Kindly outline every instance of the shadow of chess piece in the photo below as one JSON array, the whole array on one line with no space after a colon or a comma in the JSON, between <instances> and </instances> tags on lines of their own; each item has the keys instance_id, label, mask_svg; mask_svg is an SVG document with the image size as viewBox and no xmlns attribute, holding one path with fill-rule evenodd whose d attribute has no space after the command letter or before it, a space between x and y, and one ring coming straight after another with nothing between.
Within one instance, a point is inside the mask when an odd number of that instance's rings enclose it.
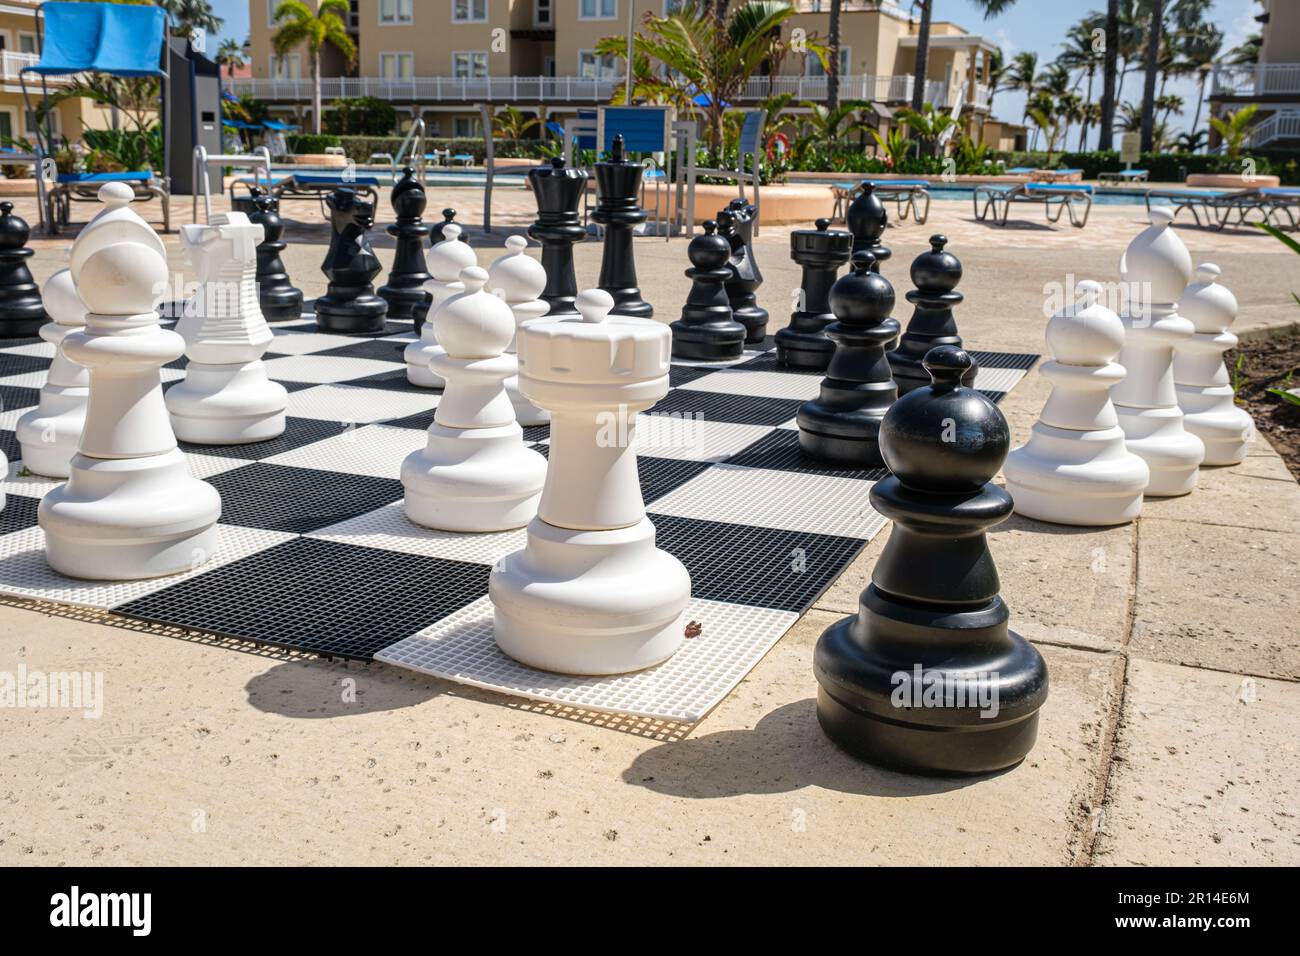
<instances>
[{"instance_id":1,"label":"shadow of chess piece","mask_svg":"<svg viewBox=\"0 0 1300 956\"><path fill-rule=\"evenodd\" d=\"M711 220L703 224L704 233L691 239L687 252L692 265L684 274L692 280L692 286L682 310L680 319L672 323L672 354L679 358L703 361L727 361L742 356L746 329L733 319L725 284L731 273L727 265L731 250L729 243L715 233L716 223Z\"/></svg>"},{"instance_id":2,"label":"shadow of chess piece","mask_svg":"<svg viewBox=\"0 0 1300 956\"><path fill-rule=\"evenodd\" d=\"M895 302L894 290L886 278L873 271L875 257L867 250L853 254L851 271L832 285L828 300L836 319L825 331L836 347L817 398L803 403L796 414L802 452L814 458L858 468L880 467L883 463L878 442L880 423L898 395L884 350L899 334L899 322L890 316Z\"/></svg>"},{"instance_id":3,"label":"shadow of chess piece","mask_svg":"<svg viewBox=\"0 0 1300 956\"><path fill-rule=\"evenodd\" d=\"M387 283L377 291L388 304L388 317L394 319L413 319L418 333L427 315L433 297L423 286L431 278L422 247L432 228L423 222L422 215L427 202L424 189L416 178L414 169L408 165L391 191L390 201L396 216L396 221L387 227L386 232L395 239L395 256Z\"/></svg>"},{"instance_id":4,"label":"shadow of chess piece","mask_svg":"<svg viewBox=\"0 0 1300 956\"><path fill-rule=\"evenodd\" d=\"M817 219L815 229L793 231L790 236L791 258L803 268L798 308L792 313L788 327L776 332L777 362L783 366L819 371L827 369L835 344L825 334L825 328L835 319L828 302L829 290L836 280L838 269L850 260L853 236L848 232L830 229L830 219Z\"/></svg>"},{"instance_id":5,"label":"shadow of chess piece","mask_svg":"<svg viewBox=\"0 0 1300 956\"><path fill-rule=\"evenodd\" d=\"M25 246L30 236L30 228L24 219L12 213L13 203L0 201L0 338L18 338L38 335L41 327L48 321L39 289L26 262L35 252Z\"/></svg>"},{"instance_id":6,"label":"shadow of chess piece","mask_svg":"<svg viewBox=\"0 0 1300 956\"><path fill-rule=\"evenodd\" d=\"M739 230L740 217L730 206L717 214L718 234L728 241L731 251L728 266L730 276L725 284L734 319L742 324L746 330L745 344L758 344L764 342L769 313L757 305L756 292L763 280L750 256L744 238Z\"/></svg>"},{"instance_id":7,"label":"shadow of chess piece","mask_svg":"<svg viewBox=\"0 0 1300 956\"><path fill-rule=\"evenodd\" d=\"M354 190L342 186L325 199L330 212L333 235L322 270L329 281L326 295L316 299L316 323L320 331L362 335L382 334L389 303L374 293L373 280L381 270L381 265L365 235L374 222L374 205L359 198Z\"/></svg>"},{"instance_id":8,"label":"shadow of chess piece","mask_svg":"<svg viewBox=\"0 0 1300 956\"><path fill-rule=\"evenodd\" d=\"M963 295L954 289L962 277L962 266L959 260L944 248L948 241L946 236L936 234L930 237L931 249L915 258L910 269L911 281L916 288L906 293L906 299L914 305L914 311L894 350L887 353L899 394L903 395L930 382L930 377L923 366L923 360L930 349L943 345L963 347L951 309L963 300ZM963 386L973 387L978 368L972 357L970 369L962 381Z\"/></svg>"},{"instance_id":9,"label":"shadow of chess piece","mask_svg":"<svg viewBox=\"0 0 1300 956\"><path fill-rule=\"evenodd\" d=\"M873 270L879 272L884 262L891 258L893 252L880 241L888 224L887 209L875 191L874 184L865 181L860 191L848 208L846 215L846 226L853 236L852 252L870 251L875 259Z\"/></svg>"},{"instance_id":10,"label":"shadow of chess piece","mask_svg":"<svg viewBox=\"0 0 1300 956\"><path fill-rule=\"evenodd\" d=\"M933 382L900 398L886 415L880 429L880 449L892 474L870 487L873 508L895 522L890 537L873 570L871 583L861 595L859 612L823 632L814 653L819 724L836 745L872 763L928 775L978 774L1009 767L1023 759L1035 743L1039 711L1048 694L1048 669L1037 650L1008 628L1009 611L999 594L999 577L984 533L1012 513L1012 497L991 482L1008 452L1011 432L999 408L978 392L959 384L972 362L964 350L943 345L924 358Z\"/></svg>"},{"instance_id":11,"label":"shadow of chess piece","mask_svg":"<svg viewBox=\"0 0 1300 956\"><path fill-rule=\"evenodd\" d=\"M588 177L585 170L566 167L562 158L555 157L549 165L534 167L529 171L528 178L538 204L538 217L528 230L528 235L542 244L541 262L547 274L547 285L540 298L549 304L548 318L579 315L575 305L577 287L573 257L573 244L585 240L586 232L579 215L578 206L585 191Z\"/></svg>"},{"instance_id":12,"label":"shadow of chess piece","mask_svg":"<svg viewBox=\"0 0 1300 956\"><path fill-rule=\"evenodd\" d=\"M613 314L649 318L653 316L653 307L643 300L637 282L633 245L633 229L648 218L647 212L640 208L638 201L643 169L639 164L625 158L622 134L614 136L610 160L594 163L598 200L592 219L605 228L605 233L598 287L610 293L615 301Z\"/></svg>"},{"instance_id":13,"label":"shadow of chess piece","mask_svg":"<svg viewBox=\"0 0 1300 956\"><path fill-rule=\"evenodd\" d=\"M303 299L301 290L293 286L281 256L287 245L282 239L284 225L278 214L279 200L259 189L255 189L252 199L255 210L249 217L250 222L263 226L264 239L257 247L256 277L259 302L263 314L268 322L286 321L301 318Z\"/></svg>"},{"instance_id":14,"label":"shadow of chess piece","mask_svg":"<svg viewBox=\"0 0 1300 956\"><path fill-rule=\"evenodd\" d=\"M444 240L444 228L453 223L458 210L449 207L442 210L443 221L430 226L429 243L431 247ZM462 242L469 243L468 233L462 226L459 238Z\"/></svg>"}]
</instances>

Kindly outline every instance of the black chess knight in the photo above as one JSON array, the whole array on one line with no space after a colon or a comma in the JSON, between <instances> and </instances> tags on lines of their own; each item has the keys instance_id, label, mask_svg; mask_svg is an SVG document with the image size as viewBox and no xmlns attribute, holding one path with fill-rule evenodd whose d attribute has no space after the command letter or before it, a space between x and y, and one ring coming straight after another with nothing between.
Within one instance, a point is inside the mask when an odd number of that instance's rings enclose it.
<instances>
[{"instance_id":1,"label":"black chess knight","mask_svg":"<svg viewBox=\"0 0 1300 956\"><path fill-rule=\"evenodd\" d=\"M610 160L594 163L598 200L592 219L605 228L605 233L598 287L610 293L616 302L612 313L647 318L653 317L653 307L643 300L638 284L633 251L633 229L648 219L646 211L640 207L638 199L642 180L642 166L624 157L624 138L617 134L613 140Z\"/></svg>"},{"instance_id":2,"label":"black chess knight","mask_svg":"<svg viewBox=\"0 0 1300 956\"><path fill-rule=\"evenodd\" d=\"M256 276L260 308L266 320L272 322L293 320L302 317L303 293L292 284L281 256L287 244L283 240L284 225L278 214L278 200L260 188L252 187L252 199L255 210L249 217L250 222L262 225L265 237L256 250Z\"/></svg>"},{"instance_id":3,"label":"black chess knight","mask_svg":"<svg viewBox=\"0 0 1300 956\"><path fill-rule=\"evenodd\" d=\"M726 267L732 250L730 244L715 233L716 223L711 220L704 223L704 232L691 240L686 252L693 266L684 272L693 282L679 319L672 323L672 354L680 358L707 361L724 361L741 357L744 348L745 327L734 320L725 287L731 271Z\"/></svg>"},{"instance_id":4,"label":"black chess knight","mask_svg":"<svg viewBox=\"0 0 1300 956\"><path fill-rule=\"evenodd\" d=\"M789 325L775 334L778 364L803 370L825 371L836 345L825 333L825 328L835 319L828 302L829 290L836 280L838 269L850 260L853 237L849 232L829 229L830 219L818 219L814 230L794 230L790 236L791 258L802 267L802 280L799 295L799 306L791 316Z\"/></svg>"},{"instance_id":5,"label":"black chess knight","mask_svg":"<svg viewBox=\"0 0 1300 956\"><path fill-rule=\"evenodd\" d=\"M388 317L394 319L414 319L416 333L421 329L433 298L423 285L432 278L428 270L422 245L432 228L421 219L427 200L424 190L415 175L415 170L408 166L392 189L390 200L397 219L385 229L396 241L393 265L386 284L377 291L388 304Z\"/></svg>"},{"instance_id":6,"label":"black chess knight","mask_svg":"<svg viewBox=\"0 0 1300 956\"><path fill-rule=\"evenodd\" d=\"M1049 692L1047 667L1036 649L1008 627L1009 611L999 594L999 577L984 532L1011 515L1012 497L991 482L1010 446L1010 430L999 408L978 392L959 384L972 362L960 348L941 345L923 360L933 381L896 400L880 427L880 448L892 474L871 486L872 507L895 523L860 601L860 611L825 630L814 651L814 672L819 685L816 713L823 730L840 747L873 763L917 773L939 775L977 774L1006 768L1023 759L1035 742L1039 711Z\"/></svg>"},{"instance_id":7,"label":"black chess knight","mask_svg":"<svg viewBox=\"0 0 1300 956\"><path fill-rule=\"evenodd\" d=\"M548 318L579 315L575 305L577 287L573 257L573 245L586 238L586 230L580 219L578 208L589 178L585 170L566 167L562 158L555 157L549 165L536 167L529 171L528 178L538 204L538 218L528 229L528 235L542 244L541 261L547 275L547 284L540 298L549 304Z\"/></svg>"},{"instance_id":8,"label":"black chess knight","mask_svg":"<svg viewBox=\"0 0 1300 956\"><path fill-rule=\"evenodd\" d=\"M388 303L374 293L373 280L381 270L381 265L365 235L374 222L374 204L361 199L352 188L340 187L325 199L330 212L333 235L322 269L328 280L327 294L316 299L316 323L320 331L350 334L371 335L383 333Z\"/></svg>"},{"instance_id":9,"label":"black chess knight","mask_svg":"<svg viewBox=\"0 0 1300 956\"><path fill-rule=\"evenodd\" d=\"M763 280L751 255L744 236L740 230L744 214L743 209L739 212L730 206L717 214L718 234L728 241L731 251L728 267L731 275L725 284L734 319L742 324L746 330L745 344L758 344L764 342L769 313L757 305L756 293Z\"/></svg>"},{"instance_id":10,"label":"black chess knight","mask_svg":"<svg viewBox=\"0 0 1300 956\"><path fill-rule=\"evenodd\" d=\"M930 239L931 249L915 258L910 269L911 280L916 288L906 293L906 299L914 305L914 311L894 350L887 353L900 396L929 383L930 377L923 366L924 357L930 349L942 345L963 346L952 311L964 298L955 288L962 277L962 264L952 253L945 250L948 239L942 235L932 235ZM972 386L978 369L972 358L972 365L963 381L963 385Z\"/></svg>"},{"instance_id":11,"label":"black chess knight","mask_svg":"<svg viewBox=\"0 0 1300 956\"><path fill-rule=\"evenodd\" d=\"M875 260L873 269L878 272L893 252L881 243L888 222L888 212L882 201L875 193L875 186L869 182L864 182L858 195L849 206L846 215L847 228L854 235L852 252L871 251Z\"/></svg>"},{"instance_id":12,"label":"black chess knight","mask_svg":"<svg viewBox=\"0 0 1300 956\"><path fill-rule=\"evenodd\" d=\"M879 468L883 463L878 442L880 423L898 395L884 350L899 334L899 322L890 316L896 299L890 282L874 271L874 254L864 251L853 254L851 272L836 281L828 296L836 321L826 328L826 333L836 346L821 387L819 397L802 403L797 414L801 450L812 458L857 468Z\"/></svg>"},{"instance_id":13,"label":"black chess knight","mask_svg":"<svg viewBox=\"0 0 1300 956\"><path fill-rule=\"evenodd\" d=\"M17 338L37 335L41 326L48 321L39 289L28 267L27 261L34 253L26 244L30 235L30 227L22 218L12 213L13 203L0 201L0 338Z\"/></svg>"}]
</instances>

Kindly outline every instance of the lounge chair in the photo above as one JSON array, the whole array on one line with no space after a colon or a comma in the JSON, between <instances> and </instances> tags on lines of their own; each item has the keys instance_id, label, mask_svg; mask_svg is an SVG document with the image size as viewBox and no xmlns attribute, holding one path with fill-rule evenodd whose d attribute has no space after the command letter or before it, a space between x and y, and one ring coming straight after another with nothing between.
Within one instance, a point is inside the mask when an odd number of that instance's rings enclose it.
<instances>
[{"instance_id":1,"label":"lounge chair","mask_svg":"<svg viewBox=\"0 0 1300 956\"><path fill-rule=\"evenodd\" d=\"M1256 188L1244 188L1232 190L1221 190L1186 188L1148 189L1143 200L1149 213L1152 199L1163 199L1173 205L1175 218L1185 209L1191 212L1197 226L1203 228L1214 227L1221 230L1231 224L1247 224L1250 212L1259 211L1262 221L1267 221L1269 212L1268 206Z\"/></svg>"},{"instance_id":2,"label":"lounge chair","mask_svg":"<svg viewBox=\"0 0 1300 956\"><path fill-rule=\"evenodd\" d=\"M158 200L161 207L164 233L170 231L169 195L163 181L154 177L150 170L98 173L60 173L55 184L46 192L47 212L46 220L52 233L57 234L60 226L66 226L70 221L71 202L98 202L98 191L105 182L121 182L130 186L134 194L134 201Z\"/></svg>"},{"instance_id":3,"label":"lounge chair","mask_svg":"<svg viewBox=\"0 0 1300 956\"><path fill-rule=\"evenodd\" d=\"M1079 168L1060 168L1056 169L1041 169L1034 171L1031 175L1031 179L1038 181L1053 183L1072 182L1077 182L1082 179L1083 169Z\"/></svg>"},{"instance_id":4,"label":"lounge chair","mask_svg":"<svg viewBox=\"0 0 1300 956\"><path fill-rule=\"evenodd\" d=\"M473 164L474 158L472 154L455 154L450 157L450 163L456 163L467 167Z\"/></svg>"},{"instance_id":5,"label":"lounge chair","mask_svg":"<svg viewBox=\"0 0 1300 956\"><path fill-rule=\"evenodd\" d=\"M346 179L343 175L296 173L271 177L270 192L277 201L284 198L317 198L323 205L324 197L335 189L342 187L352 188L362 197L373 203L378 200L379 179L371 176L354 176ZM261 186L256 177L243 177L231 182L230 197L232 209L251 209L252 186ZM237 185L245 188L250 195L237 198L235 191Z\"/></svg>"},{"instance_id":6,"label":"lounge chair","mask_svg":"<svg viewBox=\"0 0 1300 956\"><path fill-rule=\"evenodd\" d=\"M864 182L870 182L879 196L884 200L893 200L896 204L898 221L905 221L910 213L917 225L927 222L931 199L929 188L931 184L928 180L877 179L866 179L860 181L832 184L832 190L835 202L832 212L832 220L837 221L846 218L848 206L859 193Z\"/></svg>"},{"instance_id":7,"label":"lounge chair","mask_svg":"<svg viewBox=\"0 0 1300 956\"><path fill-rule=\"evenodd\" d=\"M1266 187L1257 190L1267 207L1265 213L1267 221L1279 228L1290 231L1296 231L1300 226L1300 187ZM1286 222L1281 221L1284 215Z\"/></svg>"},{"instance_id":8,"label":"lounge chair","mask_svg":"<svg viewBox=\"0 0 1300 956\"><path fill-rule=\"evenodd\" d=\"M973 194L974 213L977 221L984 221L991 216L993 222L1006 226L1011 206L1017 203L1035 203L1043 205L1047 221L1052 224L1058 222L1063 212L1068 212L1070 223L1074 228L1084 228L1091 208L1094 189L1091 185L1031 182L1011 185L982 184L975 187Z\"/></svg>"},{"instance_id":9,"label":"lounge chair","mask_svg":"<svg viewBox=\"0 0 1300 956\"><path fill-rule=\"evenodd\" d=\"M1099 182L1123 183L1143 183L1149 180L1149 170L1127 169L1118 171L1100 172L1097 177Z\"/></svg>"}]
</instances>

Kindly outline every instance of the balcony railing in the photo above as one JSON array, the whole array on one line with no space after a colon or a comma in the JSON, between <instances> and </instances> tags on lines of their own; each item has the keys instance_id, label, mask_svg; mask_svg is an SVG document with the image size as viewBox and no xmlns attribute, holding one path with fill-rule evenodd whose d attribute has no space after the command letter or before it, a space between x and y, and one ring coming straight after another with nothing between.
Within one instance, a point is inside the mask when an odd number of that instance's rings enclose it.
<instances>
[{"instance_id":1,"label":"balcony railing","mask_svg":"<svg viewBox=\"0 0 1300 956\"><path fill-rule=\"evenodd\" d=\"M24 68L38 63L40 59L39 54L4 50L0 52L0 77L5 81L18 82L20 71ZM46 79L50 83L56 83L66 82L69 77L53 76ZM29 83L34 81L39 87L39 77L29 77Z\"/></svg>"},{"instance_id":2,"label":"balcony railing","mask_svg":"<svg viewBox=\"0 0 1300 956\"><path fill-rule=\"evenodd\" d=\"M1252 129L1249 138L1249 145L1254 148L1262 147L1276 140L1287 140L1300 139L1300 111L1283 111L1270 116Z\"/></svg>"},{"instance_id":3,"label":"balcony railing","mask_svg":"<svg viewBox=\"0 0 1300 956\"><path fill-rule=\"evenodd\" d=\"M1262 64L1255 66L1216 66L1213 75L1212 94L1239 96L1256 96L1300 94L1300 63L1288 64Z\"/></svg>"}]
</instances>

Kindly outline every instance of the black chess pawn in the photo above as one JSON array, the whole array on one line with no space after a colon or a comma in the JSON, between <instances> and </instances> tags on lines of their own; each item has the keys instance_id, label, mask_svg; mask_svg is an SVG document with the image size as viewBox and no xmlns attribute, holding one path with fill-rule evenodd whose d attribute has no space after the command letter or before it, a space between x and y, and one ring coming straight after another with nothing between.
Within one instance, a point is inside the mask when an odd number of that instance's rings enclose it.
<instances>
[{"instance_id":1,"label":"black chess pawn","mask_svg":"<svg viewBox=\"0 0 1300 956\"><path fill-rule=\"evenodd\" d=\"M386 283L377 293L388 302L388 317L392 319L413 319L417 333L421 328L432 301L432 294L424 289L424 283L432 279L425 260L423 244L432 228L421 219L427 202L424 190L416 177L414 168L407 166L391 192L390 201L397 219L385 231L396 240L393 266Z\"/></svg>"},{"instance_id":2,"label":"black chess pawn","mask_svg":"<svg viewBox=\"0 0 1300 956\"><path fill-rule=\"evenodd\" d=\"M374 293L373 280L381 270L381 265L366 236L374 221L374 204L361 199L352 188L341 187L325 198L330 212L333 235L322 269L329 281L326 295L316 299L316 322L320 331L365 335L383 333L388 303Z\"/></svg>"},{"instance_id":3,"label":"black chess pawn","mask_svg":"<svg viewBox=\"0 0 1300 956\"><path fill-rule=\"evenodd\" d=\"M864 251L853 254L851 271L836 281L829 294L829 302L836 319L825 331L836 347L817 398L802 403L796 415L802 452L814 458L856 468L876 468L884 464L879 447L879 425L898 394L884 350L899 334L899 322L890 316L895 302L894 290L886 278L873 271L874 254Z\"/></svg>"},{"instance_id":4,"label":"black chess pawn","mask_svg":"<svg viewBox=\"0 0 1300 956\"><path fill-rule=\"evenodd\" d=\"M704 232L691 240L687 252L692 265L684 274L693 281L679 320L672 323L672 354L680 358L705 361L724 361L741 357L744 347L745 327L733 319L725 284L731 273L727 265L731 252L731 245L715 232L717 224L711 220L703 224Z\"/></svg>"},{"instance_id":5,"label":"black chess pawn","mask_svg":"<svg viewBox=\"0 0 1300 956\"><path fill-rule=\"evenodd\" d=\"M758 344L764 342L769 313L757 305L756 292L762 281L762 277L749 254L744 238L739 230L740 220L739 216L730 206L717 214L718 234L728 241L731 251L729 262L730 276L725 285L734 318L746 328L745 344Z\"/></svg>"},{"instance_id":6,"label":"black chess pawn","mask_svg":"<svg viewBox=\"0 0 1300 956\"><path fill-rule=\"evenodd\" d=\"M429 245L435 245L444 240L443 230L448 225L454 222L457 210L449 207L442 210L443 221L430 225ZM462 231L459 237L460 241L468 243L469 239L468 231L462 227Z\"/></svg>"},{"instance_id":7,"label":"black chess pawn","mask_svg":"<svg viewBox=\"0 0 1300 956\"><path fill-rule=\"evenodd\" d=\"M870 504L894 523L890 538L873 569L871 583L861 595L859 613L836 623L821 635L814 654L818 719L825 733L842 748L873 763L924 774L951 775L993 772L1019 762L1035 744L1039 710L1048 695L1048 670L1037 649L1008 628L1009 610L1000 596L997 571L986 539L986 530L1007 518L1014 507L1010 494L990 482L1007 455L1011 432L999 408L978 392L959 383L972 361L962 349L941 345L924 358L933 382L897 400L880 425L880 446L891 475L871 485Z\"/></svg>"},{"instance_id":8,"label":"black chess pawn","mask_svg":"<svg viewBox=\"0 0 1300 956\"><path fill-rule=\"evenodd\" d=\"M48 320L44 308L40 291L28 267L27 261L34 253L26 244L30 235L30 226L20 217L12 214L13 203L0 201L0 338L34 337Z\"/></svg>"},{"instance_id":9,"label":"black chess pawn","mask_svg":"<svg viewBox=\"0 0 1300 956\"><path fill-rule=\"evenodd\" d=\"M633 229L648 218L647 212L641 208L638 201L643 171L639 164L625 158L622 134L614 136L610 160L594 163L598 200L592 219L605 228L605 233L598 287L609 293L616 303L611 313L646 318L653 317L653 307L642 299L638 284L633 251Z\"/></svg>"},{"instance_id":10,"label":"black chess pawn","mask_svg":"<svg viewBox=\"0 0 1300 956\"><path fill-rule=\"evenodd\" d=\"M798 307L792 314L788 326L775 334L778 363L788 367L818 371L825 371L836 345L825 334L825 329L835 318L830 310L828 295L840 267L849 261L853 237L849 232L829 229L830 219L818 219L814 230L795 230L790 235L791 258L803 268Z\"/></svg>"},{"instance_id":11,"label":"black chess pawn","mask_svg":"<svg viewBox=\"0 0 1300 956\"><path fill-rule=\"evenodd\" d=\"M910 269L911 281L916 288L906 293L906 299L914 305L914 311L894 350L887 353L900 396L928 384L931 378L923 366L923 360L930 349L941 345L962 346L952 309L963 300L962 294L954 290L963 275L960 261L944 248L948 240L944 235L932 235L930 239L931 249L915 258ZM969 387L973 385L978 368L972 359L972 365L962 383Z\"/></svg>"},{"instance_id":12,"label":"black chess pawn","mask_svg":"<svg viewBox=\"0 0 1300 956\"><path fill-rule=\"evenodd\" d=\"M573 245L586 238L586 230L580 219L578 207L586 188L588 176L585 170L566 167L562 158L555 157L548 166L535 167L529 171L528 178L538 204L538 218L528 229L528 235L542 244L541 261L547 275L547 284L540 297L549 304L548 318L579 315L575 305L577 289L573 258Z\"/></svg>"},{"instance_id":13,"label":"black chess pawn","mask_svg":"<svg viewBox=\"0 0 1300 956\"><path fill-rule=\"evenodd\" d=\"M848 208L846 215L847 228L854 235L852 252L870 251L875 258L874 271L879 271L884 262L891 258L892 252L881 240L888 223L888 214L885 205L875 193L875 186L869 182L862 182L860 191Z\"/></svg>"},{"instance_id":14,"label":"black chess pawn","mask_svg":"<svg viewBox=\"0 0 1300 956\"><path fill-rule=\"evenodd\" d=\"M256 250L256 276L260 308L267 321L273 322L294 320L302 317L303 291L293 286L280 255L288 244L282 240L284 225L278 214L279 200L254 186L251 198L255 210L249 217L250 221L263 225L264 238Z\"/></svg>"}]
</instances>

